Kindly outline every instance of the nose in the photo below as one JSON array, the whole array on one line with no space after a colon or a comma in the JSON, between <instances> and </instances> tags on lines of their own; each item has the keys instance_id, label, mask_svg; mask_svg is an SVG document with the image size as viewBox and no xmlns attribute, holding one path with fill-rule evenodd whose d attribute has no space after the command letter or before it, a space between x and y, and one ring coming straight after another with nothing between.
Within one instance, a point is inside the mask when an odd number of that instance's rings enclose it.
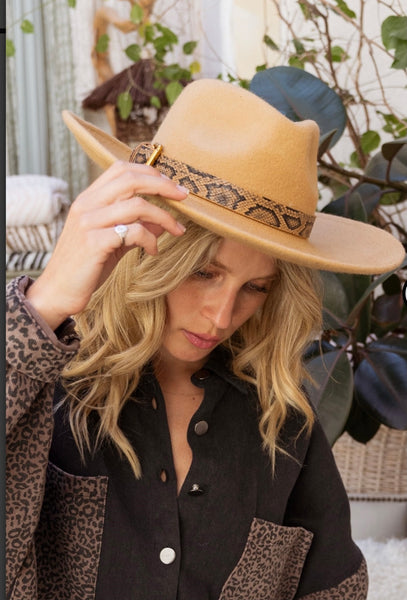
<instances>
[{"instance_id":1,"label":"nose","mask_svg":"<svg viewBox=\"0 0 407 600\"><path fill-rule=\"evenodd\" d=\"M231 325L236 306L237 292L232 289L227 289L223 288L216 291L207 298L202 311L203 316L210 320L213 325L218 329L225 330Z\"/></svg>"}]
</instances>

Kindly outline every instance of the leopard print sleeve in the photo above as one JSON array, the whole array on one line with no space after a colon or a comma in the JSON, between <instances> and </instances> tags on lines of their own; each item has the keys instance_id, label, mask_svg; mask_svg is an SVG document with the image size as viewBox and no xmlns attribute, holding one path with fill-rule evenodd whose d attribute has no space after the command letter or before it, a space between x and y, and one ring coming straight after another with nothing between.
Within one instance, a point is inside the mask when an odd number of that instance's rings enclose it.
<instances>
[{"instance_id":1,"label":"leopard print sleeve","mask_svg":"<svg viewBox=\"0 0 407 600\"><path fill-rule=\"evenodd\" d=\"M7 434L27 411L27 405L42 391L46 393L48 386L56 381L63 367L69 359L73 357L78 347L78 340L73 328L72 319L59 328L59 338L35 311L26 300L24 294L32 280L24 276L14 280L7 286L6 305L6 352L7 384L6 427Z\"/></svg>"},{"instance_id":2,"label":"leopard print sleeve","mask_svg":"<svg viewBox=\"0 0 407 600\"><path fill-rule=\"evenodd\" d=\"M24 276L12 281L7 287L6 320L6 434L7 453L6 468L6 549L7 561L6 578L7 592L13 598L18 598L18 581L25 581L25 597L34 599L36 595L35 557L33 546L33 538L40 513L53 426L52 407L54 385L63 367L76 352L79 343L71 321L60 328L60 338L34 312L23 294L32 280Z\"/></svg>"},{"instance_id":3,"label":"leopard print sleeve","mask_svg":"<svg viewBox=\"0 0 407 600\"><path fill-rule=\"evenodd\" d=\"M302 596L300 600L366 600L368 591L368 579L367 566L365 560L363 559L359 568L354 574L346 579L336 586L325 590L316 592Z\"/></svg>"}]
</instances>

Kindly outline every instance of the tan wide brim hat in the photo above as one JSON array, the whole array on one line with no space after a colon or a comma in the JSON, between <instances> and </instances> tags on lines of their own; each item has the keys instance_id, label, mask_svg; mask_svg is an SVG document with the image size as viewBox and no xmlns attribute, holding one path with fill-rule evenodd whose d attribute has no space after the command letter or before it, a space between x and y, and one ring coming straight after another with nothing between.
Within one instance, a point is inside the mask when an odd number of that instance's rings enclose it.
<instances>
[{"instance_id":1,"label":"tan wide brim hat","mask_svg":"<svg viewBox=\"0 0 407 600\"><path fill-rule=\"evenodd\" d=\"M402 244L384 230L364 223L328 214L316 212L318 197L317 177L318 125L312 121L293 122L256 95L238 86L216 80L202 79L187 86L170 109L152 141L143 143L133 149L67 110L62 113L65 122L89 157L104 170L117 160L153 164L159 171L189 189L188 197L180 202L167 199L168 204L202 226L223 236L232 238L277 258L323 270L352 273L377 274L394 269L403 261L405 254Z\"/></svg>"}]
</instances>

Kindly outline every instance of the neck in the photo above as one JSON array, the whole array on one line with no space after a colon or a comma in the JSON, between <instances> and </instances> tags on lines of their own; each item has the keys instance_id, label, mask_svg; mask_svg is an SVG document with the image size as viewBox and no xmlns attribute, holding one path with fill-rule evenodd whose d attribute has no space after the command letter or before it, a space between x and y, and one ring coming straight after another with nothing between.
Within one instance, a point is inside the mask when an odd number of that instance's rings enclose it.
<instances>
[{"instance_id":1,"label":"neck","mask_svg":"<svg viewBox=\"0 0 407 600\"><path fill-rule=\"evenodd\" d=\"M179 395L193 395L197 388L191 383L191 376L200 369L202 368L206 360L189 363L175 359L172 357L165 357L160 355L154 363L154 368L156 376L161 388L171 393L177 391Z\"/></svg>"}]
</instances>

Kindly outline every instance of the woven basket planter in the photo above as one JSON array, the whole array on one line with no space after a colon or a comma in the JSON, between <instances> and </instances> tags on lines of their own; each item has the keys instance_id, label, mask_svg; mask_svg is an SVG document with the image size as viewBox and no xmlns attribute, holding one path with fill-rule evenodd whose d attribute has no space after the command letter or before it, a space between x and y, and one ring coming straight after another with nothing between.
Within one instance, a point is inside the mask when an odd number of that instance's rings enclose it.
<instances>
[{"instance_id":1,"label":"woven basket planter","mask_svg":"<svg viewBox=\"0 0 407 600\"><path fill-rule=\"evenodd\" d=\"M168 111L168 107L164 107L158 112L157 119L152 123L148 123L142 114L135 113L125 121L122 121L119 116L117 108L115 112L116 137L121 141L133 147L142 142L146 142L151 141Z\"/></svg>"},{"instance_id":2,"label":"woven basket planter","mask_svg":"<svg viewBox=\"0 0 407 600\"><path fill-rule=\"evenodd\" d=\"M388 428L382 425L373 439L366 444L358 443L346 433L342 435L332 449L340 472L350 499L358 499L362 496L384 500L388 498L394 501L398 497L402 500L407 500L407 431L401 431Z\"/></svg>"}]
</instances>

